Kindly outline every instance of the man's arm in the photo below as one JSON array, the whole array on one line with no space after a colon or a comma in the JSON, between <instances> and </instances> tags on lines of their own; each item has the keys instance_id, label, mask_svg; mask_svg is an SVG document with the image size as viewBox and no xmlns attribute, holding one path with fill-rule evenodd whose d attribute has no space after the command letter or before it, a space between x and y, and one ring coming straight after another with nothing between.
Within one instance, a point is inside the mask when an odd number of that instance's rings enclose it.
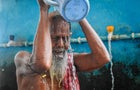
<instances>
[{"instance_id":1,"label":"man's arm","mask_svg":"<svg viewBox=\"0 0 140 90\"><path fill-rule=\"evenodd\" d=\"M110 57L108 51L107 52L106 48L101 40L95 31L91 26L86 19L84 19L79 22L81 26L83 31L85 34L86 38L91 50L91 53L87 54L78 54L74 56L74 60L75 64L77 67L79 71L90 71L101 67L105 64L110 61Z\"/></svg>"},{"instance_id":2,"label":"man's arm","mask_svg":"<svg viewBox=\"0 0 140 90\"><path fill-rule=\"evenodd\" d=\"M46 72L50 67L51 66L52 52L52 47L50 33L50 27L49 23L50 25L48 14L49 5L47 5L42 1L44 0L38 0L38 2L40 6L40 18L38 27L35 38L33 46L33 49L32 54L30 59L30 63L29 63L32 69L37 72L40 73Z\"/></svg>"}]
</instances>

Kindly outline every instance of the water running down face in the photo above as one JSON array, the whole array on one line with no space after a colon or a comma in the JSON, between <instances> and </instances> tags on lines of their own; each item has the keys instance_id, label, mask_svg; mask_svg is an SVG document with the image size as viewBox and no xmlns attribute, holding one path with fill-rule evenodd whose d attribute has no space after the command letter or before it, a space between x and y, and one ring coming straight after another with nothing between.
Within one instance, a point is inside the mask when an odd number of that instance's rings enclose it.
<instances>
[{"instance_id":1,"label":"water running down face","mask_svg":"<svg viewBox=\"0 0 140 90\"><path fill-rule=\"evenodd\" d=\"M53 56L52 61L52 65L50 69L50 74L53 79L55 76L56 80L58 80L60 82L63 80L65 73L67 65L67 52L70 42L70 27L69 23L64 20L61 16L57 16L53 18L52 21L51 31L52 47L52 54L53 54L52 58Z\"/></svg>"},{"instance_id":2,"label":"water running down face","mask_svg":"<svg viewBox=\"0 0 140 90\"><path fill-rule=\"evenodd\" d=\"M70 42L70 27L69 23L64 20L61 16L57 16L53 18L52 21L51 32L52 46L53 55L54 55L60 59L62 59L64 56L64 52L68 49Z\"/></svg>"}]
</instances>

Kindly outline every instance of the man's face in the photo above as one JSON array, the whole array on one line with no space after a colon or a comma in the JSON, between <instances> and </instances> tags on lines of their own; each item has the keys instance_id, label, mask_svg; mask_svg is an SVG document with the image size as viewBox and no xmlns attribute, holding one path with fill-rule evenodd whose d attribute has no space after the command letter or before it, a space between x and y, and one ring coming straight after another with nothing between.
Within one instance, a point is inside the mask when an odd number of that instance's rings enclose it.
<instances>
[{"instance_id":1,"label":"man's face","mask_svg":"<svg viewBox=\"0 0 140 90\"><path fill-rule=\"evenodd\" d=\"M64 56L65 52L68 48L70 43L70 29L69 31L70 28L68 23L64 21L58 21L60 22L56 22L52 24L51 28L51 32L52 46L53 55L54 55L58 58L62 59Z\"/></svg>"}]
</instances>

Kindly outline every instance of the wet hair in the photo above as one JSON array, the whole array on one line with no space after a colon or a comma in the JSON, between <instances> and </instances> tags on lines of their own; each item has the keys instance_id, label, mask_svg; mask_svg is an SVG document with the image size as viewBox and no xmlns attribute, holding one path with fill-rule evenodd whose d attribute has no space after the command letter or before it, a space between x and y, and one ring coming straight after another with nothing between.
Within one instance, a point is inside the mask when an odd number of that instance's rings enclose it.
<instances>
[{"instance_id":1,"label":"wet hair","mask_svg":"<svg viewBox=\"0 0 140 90\"><path fill-rule=\"evenodd\" d=\"M52 17L51 21L52 19L52 23L57 23L63 21L69 25L69 30L71 33L71 23L66 21L61 15L54 15L56 16Z\"/></svg>"}]
</instances>

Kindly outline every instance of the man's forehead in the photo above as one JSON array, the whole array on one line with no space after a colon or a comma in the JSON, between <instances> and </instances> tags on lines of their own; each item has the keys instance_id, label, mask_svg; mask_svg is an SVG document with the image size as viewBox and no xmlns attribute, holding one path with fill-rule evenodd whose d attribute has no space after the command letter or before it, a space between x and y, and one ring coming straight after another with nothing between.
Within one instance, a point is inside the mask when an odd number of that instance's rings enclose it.
<instances>
[{"instance_id":1,"label":"man's forehead","mask_svg":"<svg viewBox=\"0 0 140 90\"><path fill-rule=\"evenodd\" d=\"M71 36L72 32L68 29L56 29L51 31L51 35L53 35L58 36L56 35L60 36L59 35L67 36Z\"/></svg>"},{"instance_id":2,"label":"man's forehead","mask_svg":"<svg viewBox=\"0 0 140 90\"><path fill-rule=\"evenodd\" d=\"M67 26L52 26L51 31L52 34L62 33L66 34L70 34L70 28Z\"/></svg>"},{"instance_id":3,"label":"man's forehead","mask_svg":"<svg viewBox=\"0 0 140 90\"><path fill-rule=\"evenodd\" d=\"M65 29L57 28L52 30L51 31L52 34L62 33L66 33L67 34L68 33L69 35L70 31L69 29Z\"/></svg>"},{"instance_id":4,"label":"man's forehead","mask_svg":"<svg viewBox=\"0 0 140 90\"><path fill-rule=\"evenodd\" d=\"M60 36L58 35L67 36L71 36L72 33L70 32L51 32L51 36Z\"/></svg>"},{"instance_id":5,"label":"man's forehead","mask_svg":"<svg viewBox=\"0 0 140 90\"><path fill-rule=\"evenodd\" d=\"M53 23L51 25L51 34L58 35L56 34L61 34L70 35L71 34L70 29L70 24L62 19L61 18L58 18L54 19Z\"/></svg>"},{"instance_id":6,"label":"man's forehead","mask_svg":"<svg viewBox=\"0 0 140 90\"><path fill-rule=\"evenodd\" d=\"M70 26L70 24L64 21L58 21L60 22L57 21L51 24L51 26L52 30L54 28L63 28L61 27L69 28Z\"/></svg>"}]
</instances>

